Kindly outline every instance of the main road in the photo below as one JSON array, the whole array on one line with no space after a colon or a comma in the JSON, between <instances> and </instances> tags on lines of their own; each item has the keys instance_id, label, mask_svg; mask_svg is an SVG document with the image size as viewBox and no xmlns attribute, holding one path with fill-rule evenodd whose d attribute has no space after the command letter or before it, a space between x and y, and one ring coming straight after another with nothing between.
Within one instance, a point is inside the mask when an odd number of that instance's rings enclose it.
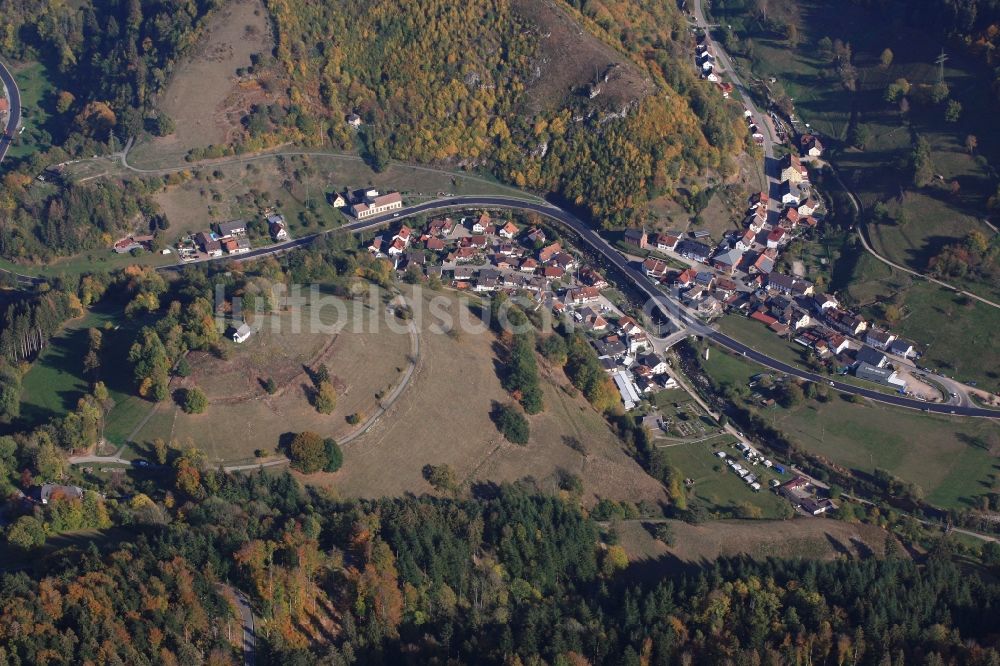
<instances>
[{"instance_id":1,"label":"main road","mask_svg":"<svg viewBox=\"0 0 1000 666\"><path fill-rule=\"evenodd\" d=\"M593 251L602 257L648 299L649 306L694 333L770 369L807 381L827 384L841 392L861 396L881 403L923 411L955 416L999 418L1000 411L971 406L964 406L930 403L865 388L833 380L828 377L800 369L768 356L710 327L701 321L688 309L665 292L586 223L571 213L552 204L535 202L504 196L460 196L417 204L393 213L350 222L335 230L310 235L240 255L239 262L281 253L307 246L328 233L370 231L417 215L466 208L510 209L536 213L555 221L570 230ZM204 262L163 266L159 270L179 270L186 266Z\"/></svg>"},{"instance_id":2,"label":"main road","mask_svg":"<svg viewBox=\"0 0 1000 666\"><path fill-rule=\"evenodd\" d=\"M0 163L4 159L16 133L21 117L21 105L19 91L13 76L4 64L0 61L0 81L5 89L9 103L8 120L3 134L0 138Z\"/></svg>"}]
</instances>

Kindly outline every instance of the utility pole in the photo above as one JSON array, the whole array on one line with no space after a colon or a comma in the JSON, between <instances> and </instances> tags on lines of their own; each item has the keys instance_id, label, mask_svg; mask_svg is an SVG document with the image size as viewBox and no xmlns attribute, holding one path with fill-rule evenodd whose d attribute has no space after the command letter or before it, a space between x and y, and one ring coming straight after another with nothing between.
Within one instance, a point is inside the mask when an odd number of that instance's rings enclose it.
<instances>
[{"instance_id":1,"label":"utility pole","mask_svg":"<svg viewBox=\"0 0 1000 666\"><path fill-rule=\"evenodd\" d=\"M940 54L934 62L939 65L939 78L938 82L943 84L944 80L944 64L949 58L942 49Z\"/></svg>"}]
</instances>

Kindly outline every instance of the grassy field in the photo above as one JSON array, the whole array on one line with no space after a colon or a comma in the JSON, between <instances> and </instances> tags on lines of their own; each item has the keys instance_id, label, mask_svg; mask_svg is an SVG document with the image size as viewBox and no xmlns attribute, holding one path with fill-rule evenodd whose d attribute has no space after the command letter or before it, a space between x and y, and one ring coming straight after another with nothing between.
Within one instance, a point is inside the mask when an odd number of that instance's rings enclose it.
<instances>
[{"instance_id":1,"label":"grassy field","mask_svg":"<svg viewBox=\"0 0 1000 666\"><path fill-rule=\"evenodd\" d=\"M422 477L424 464L449 464L464 484L512 481L530 476L542 489L556 491L562 473L579 475L583 485L583 501L591 505L599 497L661 504L667 501L661 484L647 475L625 451L603 418L577 393L560 388L567 383L560 369L543 369L544 412L530 417L531 441L524 447L506 443L488 416L494 403L511 400L499 382L494 335L464 332L458 337L433 334L421 335L421 358L411 386L368 434L344 446L345 462L343 469L334 475L315 475L310 482L333 486L343 495L367 497L430 492L431 488Z\"/></svg>"},{"instance_id":2,"label":"grassy field","mask_svg":"<svg viewBox=\"0 0 1000 666\"><path fill-rule=\"evenodd\" d=\"M241 81L236 75L237 69L251 67L251 55L268 53L274 47L266 12L260 0L239 0L227 3L210 18L195 49L178 64L158 103L158 109L173 120L176 130L166 137L143 137L129 153L130 162L143 168L154 168L181 162L189 149L211 145L224 145L242 135L241 119L254 103L268 103L267 94L253 77Z\"/></svg>"},{"instance_id":3,"label":"grassy field","mask_svg":"<svg viewBox=\"0 0 1000 666\"><path fill-rule=\"evenodd\" d=\"M873 553L879 555L883 554L887 532L874 525L854 524L820 518L797 517L793 520L773 521L754 521L732 520L714 521L705 525L693 525L680 521L668 520L674 535L674 545L669 547L654 539L641 520L621 522L617 527L622 543L633 561L676 558L682 562L701 565L723 557L748 556L755 559L776 558L802 558L827 560L844 557L861 558Z\"/></svg>"},{"instance_id":4,"label":"grassy field","mask_svg":"<svg viewBox=\"0 0 1000 666\"><path fill-rule=\"evenodd\" d=\"M87 349L87 328L98 328L102 330L104 355L101 378L106 384L114 404L106 418L105 437L114 444L124 444L129 434L152 407L151 403L134 395L130 365L120 357L110 359L109 354L125 354L142 322L135 321L119 323L116 313L108 309L94 309L79 319L69 322L38 357L24 377L23 384L20 425L26 428L37 426L75 409L78 401L90 388L90 383L83 375L82 359Z\"/></svg>"},{"instance_id":5,"label":"grassy field","mask_svg":"<svg viewBox=\"0 0 1000 666\"><path fill-rule=\"evenodd\" d=\"M22 109L22 124L24 131L14 140L8 154L12 158L19 158L47 148L51 142L51 132L56 131L51 125L54 121L56 87L52 81L52 74L41 62L30 62L12 69L20 94Z\"/></svg>"},{"instance_id":6,"label":"grassy field","mask_svg":"<svg viewBox=\"0 0 1000 666\"><path fill-rule=\"evenodd\" d=\"M721 447L712 442L667 446L659 449L669 462L680 470L684 477L694 481L688 488L688 502L702 505L711 511L716 510L735 512L740 505L747 504L757 508L762 518L777 518L786 516L789 508L787 502L768 490L767 481L774 476L762 467L754 469L753 473L761 479L762 490L756 493L738 476L729 469L721 459L712 454ZM733 456L739 455L734 447L722 447L726 452Z\"/></svg>"},{"instance_id":7,"label":"grassy field","mask_svg":"<svg viewBox=\"0 0 1000 666\"><path fill-rule=\"evenodd\" d=\"M292 313L282 313L275 328L269 324L241 345L231 344L231 356L224 360L203 352L188 354L193 371L190 377L172 382L172 390L195 385L206 392L210 405L204 414L188 415L172 404L164 403L136 436L136 451L145 452L154 438L195 442L208 456L211 463L251 460L257 448L273 454L283 434L311 430L338 440L355 429L345 418L351 414L370 415L376 409L380 397L400 382L410 349L410 335L392 330L380 319L380 327L351 325L336 333L311 330L310 321L314 313L325 326L335 324L336 311L330 306L319 310L307 305L302 308L300 331L295 331ZM308 401L312 383L305 368L313 368L325 362L338 395L336 408L330 416L318 413ZM353 317L369 312L384 313L381 303L373 310L363 303L355 302L345 305L348 316ZM261 381L272 377L279 387L275 395L267 395Z\"/></svg>"},{"instance_id":8,"label":"grassy field","mask_svg":"<svg viewBox=\"0 0 1000 666\"><path fill-rule=\"evenodd\" d=\"M776 406L763 410L762 415L802 448L825 457L834 463L870 475L876 467L885 469L897 476L920 486L931 503L944 507L968 506L971 497L985 492L990 483L989 477L1000 467L1000 460L987 444L998 428L994 422L983 419L946 418L872 403L854 404L835 394L828 403L807 402L789 410ZM741 358L714 350L708 361L703 363L709 374L718 380L745 385L749 378L761 371L759 367Z\"/></svg>"}]
</instances>

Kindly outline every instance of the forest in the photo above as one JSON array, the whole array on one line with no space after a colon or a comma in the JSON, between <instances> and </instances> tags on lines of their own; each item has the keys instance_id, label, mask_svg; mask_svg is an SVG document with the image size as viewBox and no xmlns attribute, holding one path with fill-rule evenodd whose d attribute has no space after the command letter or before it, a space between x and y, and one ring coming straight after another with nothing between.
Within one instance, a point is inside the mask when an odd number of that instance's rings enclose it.
<instances>
[{"instance_id":1,"label":"forest","mask_svg":"<svg viewBox=\"0 0 1000 666\"><path fill-rule=\"evenodd\" d=\"M304 489L288 474L228 475L204 469L194 476L181 465L168 503L140 492L127 501L107 500L109 516L128 537L69 546L37 559L28 571L5 573L0 581L0 658L6 663L42 663L46 660L105 663L237 663L241 658L226 637L235 620L217 582L248 592L258 617L258 663L319 664L479 663L624 664L725 663L998 664L994 615L1000 592L995 577L971 573L955 561L947 539L917 562L892 543L885 558L835 562L721 560L697 569L666 561L643 565L653 576L641 576L616 540L614 527L598 524L566 499L538 494L525 484L495 486L466 501L423 497L346 503Z\"/></svg>"}]
</instances>

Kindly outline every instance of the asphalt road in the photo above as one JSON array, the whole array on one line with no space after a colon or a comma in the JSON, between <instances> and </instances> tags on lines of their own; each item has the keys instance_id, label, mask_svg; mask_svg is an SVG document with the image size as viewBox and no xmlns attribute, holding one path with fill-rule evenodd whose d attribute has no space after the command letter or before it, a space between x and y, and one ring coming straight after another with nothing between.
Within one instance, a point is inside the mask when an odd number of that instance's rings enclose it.
<instances>
[{"instance_id":1,"label":"asphalt road","mask_svg":"<svg viewBox=\"0 0 1000 666\"><path fill-rule=\"evenodd\" d=\"M8 121L3 134L0 138L0 163L4 159L16 133L21 117L21 105L19 91L13 76L2 62L0 62L0 77L7 91L10 107L8 117Z\"/></svg>"},{"instance_id":2,"label":"asphalt road","mask_svg":"<svg viewBox=\"0 0 1000 666\"><path fill-rule=\"evenodd\" d=\"M1000 417L1000 411L977 407L930 403L901 396L892 395L841 382L797 368L763 354L704 324L688 309L666 293L655 283L628 261L591 227L571 213L552 205L499 196L461 196L418 204L395 212L370 219L351 222L331 232L317 233L278 245L259 249L240 256L240 261L272 255L308 245L325 233L345 231L356 233L376 229L422 213L432 213L458 208L512 209L533 212L558 222L572 231L585 243L628 279L637 289L646 295L662 315L697 334L772 370L808 381L825 383L844 393L860 395L871 400L895 406L948 415L995 418ZM164 267L159 270L179 270L190 263Z\"/></svg>"}]
</instances>

